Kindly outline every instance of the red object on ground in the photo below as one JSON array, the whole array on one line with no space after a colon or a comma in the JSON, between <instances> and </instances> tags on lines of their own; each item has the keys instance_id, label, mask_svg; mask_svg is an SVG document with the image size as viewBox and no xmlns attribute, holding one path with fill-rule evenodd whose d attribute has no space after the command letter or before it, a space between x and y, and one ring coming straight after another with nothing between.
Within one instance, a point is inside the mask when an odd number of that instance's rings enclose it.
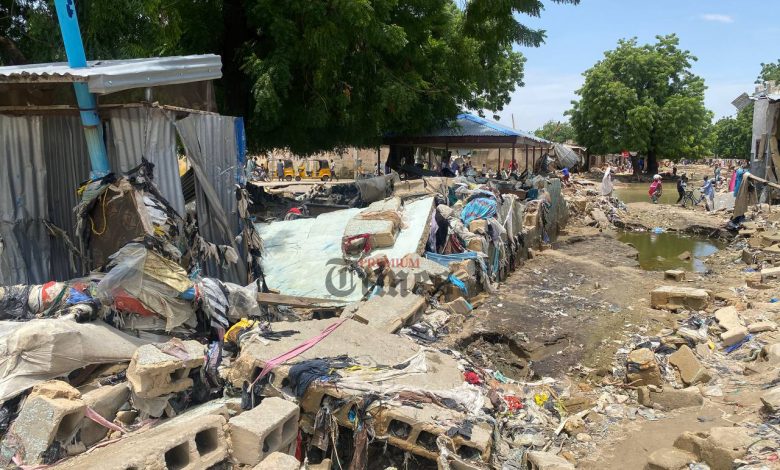
<instances>
[{"instance_id":1,"label":"red object on ground","mask_svg":"<svg viewBox=\"0 0 780 470\"><path fill-rule=\"evenodd\" d=\"M478 375L475 372L471 371L466 371L464 374L464 379L470 384L474 385L478 385L482 383L482 381Z\"/></svg>"},{"instance_id":2,"label":"red object on ground","mask_svg":"<svg viewBox=\"0 0 780 470\"><path fill-rule=\"evenodd\" d=\"M521 410L524 406L522 402L516 397L511 395L505 395L504 398L510 411L515 412Z\"/></svg>"}]
</instances>

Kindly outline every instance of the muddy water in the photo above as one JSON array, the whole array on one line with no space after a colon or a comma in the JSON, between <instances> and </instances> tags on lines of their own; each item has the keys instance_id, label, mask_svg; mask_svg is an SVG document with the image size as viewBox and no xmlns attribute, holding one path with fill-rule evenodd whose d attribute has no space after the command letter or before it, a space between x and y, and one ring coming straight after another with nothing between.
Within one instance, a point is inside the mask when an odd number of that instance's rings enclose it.
<instances>
[{"instance_id":1,"label":"muddy water","mask_svg":"<svg viewBox=\"0 0 780 470\"><path fill-rule=\"evenodd\" d=\"M615 194L623 203L646 202L651 202L648 192L651 183L634 183L622 184L615 187ZM678 197L675 183L671 182L664 182L663 187L662 195L659 203L664 204L675 204Z\"/></svg>"},{"instance_id":2,"label":"muddy water","mask_svg":"<svg viewBox=\"0 0 780 470\"><path fill-rule=\"evenodd\" d=\"M713 254L724 246L720 241L668 232L657 234L650 232L624 232L618 237L620 241L633 245L639 252L639 263L644 270L659 271L670 269L683 269L688 271L705 272L707 268L702 259ZM693 256L688 260L682 260L678 257L686 251Z\"/></svg>"}]
</instances>

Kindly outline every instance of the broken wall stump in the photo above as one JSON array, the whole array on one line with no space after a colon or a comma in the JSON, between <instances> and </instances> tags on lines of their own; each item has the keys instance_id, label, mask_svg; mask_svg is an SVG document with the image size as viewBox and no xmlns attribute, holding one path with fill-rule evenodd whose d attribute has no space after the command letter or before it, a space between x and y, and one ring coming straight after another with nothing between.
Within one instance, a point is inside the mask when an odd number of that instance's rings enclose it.
<instances>
[{"instance_id":1,"label":"broken wall stump","mask_svg":"<svg viewBox=\"0 0 780 470\"><path fill-rule=\"evenodd\" d=\"M695 310L701 310L705 308L709 305L710 299L709 293L703 289L675 286L661 286L651 291L651 304L652 308L663 309L672 306L680 306Z\"/></svg>"}]
</instances>

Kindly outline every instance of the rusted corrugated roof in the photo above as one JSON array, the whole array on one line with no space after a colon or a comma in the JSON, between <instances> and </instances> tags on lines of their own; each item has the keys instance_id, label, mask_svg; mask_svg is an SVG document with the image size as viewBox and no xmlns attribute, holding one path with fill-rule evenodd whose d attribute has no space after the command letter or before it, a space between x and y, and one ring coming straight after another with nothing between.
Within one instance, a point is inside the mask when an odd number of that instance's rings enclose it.
<instances>
[{"instance_id":1,"label":"rusted corrugated roof","mask_svg":"<svg viewBox=\"0 0 780 470\"><path fill-rule=\"evenodd\" d=\"M35 64L0 67L0 83L56 83L87 82L91 93L105 94L129 89L186 83L216 79L222 76L221 69L222 65L220 56L209 54L205 55L178 56L121 60L89 61L87 68L72 68L66 63Z\"/></svg>"}]
</instances>

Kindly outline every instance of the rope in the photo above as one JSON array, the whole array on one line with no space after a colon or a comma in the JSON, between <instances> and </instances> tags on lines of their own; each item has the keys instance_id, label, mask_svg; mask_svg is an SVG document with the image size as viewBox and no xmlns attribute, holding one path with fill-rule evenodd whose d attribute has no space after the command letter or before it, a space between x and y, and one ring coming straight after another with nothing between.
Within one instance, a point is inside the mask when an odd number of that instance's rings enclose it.
<instances>
[{"instance_id":1,"label":"rope","mask_svg":"<svg viewBox=\"0 0 780 470\"><path fill-rule=\"evenodd\" d=\"M94 221L90 215L91 230L94 235L99 236L103 235L107 229L106 206L106 201L107 191L103 193L103 195L101 204L102 208L102 212L104 223L103 229L99 232L96 231Z\"/></svg>"}]
</instances>

